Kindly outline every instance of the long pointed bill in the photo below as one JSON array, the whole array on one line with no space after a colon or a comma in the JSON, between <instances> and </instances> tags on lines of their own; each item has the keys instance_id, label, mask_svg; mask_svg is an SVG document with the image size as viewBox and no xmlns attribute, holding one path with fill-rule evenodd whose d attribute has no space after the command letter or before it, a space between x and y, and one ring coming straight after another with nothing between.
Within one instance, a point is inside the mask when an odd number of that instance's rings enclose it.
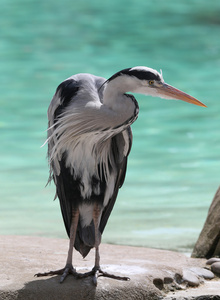
<instances>
[{"instance_id":1,"label":"long pointed bill","mask_svg":"<svg viewBox=\"0 0 220 300\"><path fill-rule=\"evenodd\" d=\"M158 90L159 95L164 98L171 99L183 100L183 101L194 104L200 106L205 107L207 106L195 98L173 87L165 83L164 82L163 86L159 87Z\"/></svg>"}]
</instances>

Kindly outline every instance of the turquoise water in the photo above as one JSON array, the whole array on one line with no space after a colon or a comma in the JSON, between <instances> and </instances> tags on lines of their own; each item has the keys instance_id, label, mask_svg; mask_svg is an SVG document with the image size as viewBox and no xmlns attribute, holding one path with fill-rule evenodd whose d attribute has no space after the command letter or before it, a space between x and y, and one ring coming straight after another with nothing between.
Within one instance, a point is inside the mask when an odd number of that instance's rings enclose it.
<instances>
[{"instance_id":1,"label":"turquoise water","mask_svg":"<svg viewBox=\"0 0 220 300\"><path fill-rule=\"evenodd\" d=\"M0 76L1 91L0 98L0 129L1 133L0 162L0 234L31 235L54 237L66 237L58 202L53 200L55 186L45 187L48 175L46 156L46 147L40 148L46 137L47 120L46 113L49 103L58 84L70 75L80 72L88 72L100 76L109 77L120 69L133 66L144 65L157 69L162 69L165 81L189 93L206 104L209 108L204 108L177 101L170 101L136 95L140 108L140 115L133 127L134 141L132 151L130 156L126 181L119 194L117 202L103 237L103 242L127 244L190 251L198 236L206 217L208 208L216 190L220 183L220 143L219 139L220 113L220 0L205 1L201 0L185 1L134 1L129 0L93 1L59 1L1 0L0 35L0 57L1 61Z\"/></svg>"}]
</instances>

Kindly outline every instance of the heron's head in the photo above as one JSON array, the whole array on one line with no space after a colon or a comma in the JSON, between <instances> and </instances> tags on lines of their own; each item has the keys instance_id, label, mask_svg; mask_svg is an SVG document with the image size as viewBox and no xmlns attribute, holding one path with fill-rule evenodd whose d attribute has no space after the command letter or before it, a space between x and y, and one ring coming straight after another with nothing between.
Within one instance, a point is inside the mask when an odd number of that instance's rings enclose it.
<instances>
[{"instance_id":1,"label":"heron's head","mask_svg":"<svg viewBox=\"0 0 220 300\"><path fill-rule=\"evenodd\" d=\"M131 92L158 97L166 99L172 99L181 100L197 105L207 107L203 103L191 96L165 83L162 75L162 71L159 72L151 68L146 67L142 66L137 66L139 67L135 67L122 70L113 75L107 82L110 84L114 82L114 84L118 86L119 89L124 89L124 92L130 91Z\"/></svg>"}]
</instances>

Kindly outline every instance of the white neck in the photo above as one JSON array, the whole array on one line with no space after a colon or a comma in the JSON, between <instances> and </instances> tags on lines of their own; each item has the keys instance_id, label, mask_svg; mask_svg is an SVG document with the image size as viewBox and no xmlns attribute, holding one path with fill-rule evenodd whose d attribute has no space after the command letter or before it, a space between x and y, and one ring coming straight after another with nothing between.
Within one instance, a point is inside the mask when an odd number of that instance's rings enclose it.
<instances>
[{"instance_id":1,"label":"white neck","mask_svg":"<svg viewBox=\"0 0 220 300\"><path fill-rule=\"evenodd\" d=\"M124 108L129 105L130 106L134 107L134 103L133 105L131 98L130 100L125 94L127 92L134 92L137 87L138 83L138 81L134 78L132 78L128 76L120 76L107 83L106 85L103 94L103 104L115 111L119 111L119 110Z\"/></svg>"},{"instance_id":2,"label":"white neck","mask_svg":"<svg viewBox=\"0 0 220 300\"><path fill-rule=\"evenodd\" d=\"M114 121L115 125L126 123L126 121L130 120L138 114L137 108L137 104L133 101L131 97L129 97L124 93L131 91L135 89L137 85L136 79L131 78L128 76L120 76L107 83L104 89L103 96L103 106L111 110L113 114L115 119Z\"/></svg>"}]
</instances>

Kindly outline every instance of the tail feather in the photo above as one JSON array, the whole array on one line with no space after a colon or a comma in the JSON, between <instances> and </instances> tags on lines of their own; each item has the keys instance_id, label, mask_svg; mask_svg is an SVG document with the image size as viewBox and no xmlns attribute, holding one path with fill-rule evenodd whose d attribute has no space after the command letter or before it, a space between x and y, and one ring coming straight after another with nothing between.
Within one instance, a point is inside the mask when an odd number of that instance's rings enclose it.
<instances>
[{"instance_id":1,"label":"tail feather","mask_svg":"<svg viewBox=\"0 0 220 300\"><path fill-rule=\"evenodd\" d=\"M92 221L89 226L82 227L80 223L81 222L79 222L76 235L75 242L74 246L76 250L80 252L84 259L87 256L90 251L95 245L95 230L93 221ZM99 239L101 242L101 233L98 234L100 234Z\"/></svg>"}]
</instances>

